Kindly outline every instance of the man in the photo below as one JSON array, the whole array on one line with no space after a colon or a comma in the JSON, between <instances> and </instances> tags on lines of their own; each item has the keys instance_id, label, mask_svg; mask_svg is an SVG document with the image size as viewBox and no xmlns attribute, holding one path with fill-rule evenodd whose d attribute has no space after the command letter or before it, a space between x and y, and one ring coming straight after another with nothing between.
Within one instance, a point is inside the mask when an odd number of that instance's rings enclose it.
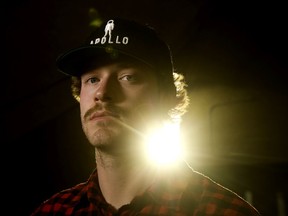
<instances>
[{"instance_id":1,"label":"man","mask_svg":"<svg viewBox=\"0 0 288 216\"><path fill-rule=\"evenodd\" d=\"M91 175L88 181L57 193L40 205L32 214L33 216L42 215L180 215L205 215L254 216L259 215L257 210L237 195L221 186L205 176L191 169L184 162L167 169L162 169L148 162L146 155L147 136L153 129L158 128L166 121L177 122L186 111L189 101L185 87L184 77L174 71L169 47L160 39L152 28L130 21L116 18L108 20L92 34L82 46L68 51L60 56L57 60L58 70L72 77L72 94L80 104L82 128L91 145L95 147L96 169Z\"/></svg>"}]
</instances>

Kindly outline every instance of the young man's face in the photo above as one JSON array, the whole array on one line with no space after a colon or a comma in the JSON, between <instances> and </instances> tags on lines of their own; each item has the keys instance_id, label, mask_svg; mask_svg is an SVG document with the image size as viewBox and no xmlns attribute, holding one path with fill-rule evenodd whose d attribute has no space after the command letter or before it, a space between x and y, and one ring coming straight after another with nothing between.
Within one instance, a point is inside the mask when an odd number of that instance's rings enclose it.
<instances>
[{"instance_id":1,"label":"young man's face","mask_svg":"<svg viewBox=\"0 0 288 216\"><path fill-rule=\"evenodd\" d=\"M82 126L85 133L88 139L93 146L104 149L115 148L122 146L135 141L140 138L139 134L144 132L153 124L159 105L159 91L156 76L152 70L139 64L130 64L123 62L116 62L95 67L85 73L81 77L80 106Z\"/></svg>"}]
</instances>

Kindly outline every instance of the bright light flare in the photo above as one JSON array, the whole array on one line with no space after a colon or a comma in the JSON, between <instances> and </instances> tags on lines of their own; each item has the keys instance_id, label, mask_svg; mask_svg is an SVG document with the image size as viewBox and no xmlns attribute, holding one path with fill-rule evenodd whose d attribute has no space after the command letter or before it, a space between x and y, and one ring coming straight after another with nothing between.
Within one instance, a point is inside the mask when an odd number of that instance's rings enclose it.
<instances>
[{"instance_id":1,"label":"bright light flare","mask_svg":"<svg viewBox=\"0 0 288 216\"><path fill-rule=\"evenodd\" d=\"M147 148L148 158L150 161L159 165L170 165L178 161L182 158L183 154L180 141L180 135L179 124L175 123L165 123L162 128L159 129L152 132L148 138Z\"/></svg>"}]
</instances>

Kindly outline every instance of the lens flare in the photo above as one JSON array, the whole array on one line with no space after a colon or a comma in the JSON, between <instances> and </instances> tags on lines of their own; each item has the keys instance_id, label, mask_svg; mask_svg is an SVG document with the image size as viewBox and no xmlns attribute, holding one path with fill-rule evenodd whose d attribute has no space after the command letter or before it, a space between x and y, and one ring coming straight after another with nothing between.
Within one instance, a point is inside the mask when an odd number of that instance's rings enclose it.
<instances>
[{"instance_id":1,"label":"lens flare","mask_svg":"<svg viewBox=\"0 0 288 216\"><path fill-rule=\"evenodd\" d=\"M155 163L158 165L170 165L178 161L182 158L183 154L180 141L180 135L179 124L175 123L168 123L166 122L163 126L162 128L157 129L152 132L148 138L147 148L148 158L151 162Z\"/></svg>"}]
</instances>

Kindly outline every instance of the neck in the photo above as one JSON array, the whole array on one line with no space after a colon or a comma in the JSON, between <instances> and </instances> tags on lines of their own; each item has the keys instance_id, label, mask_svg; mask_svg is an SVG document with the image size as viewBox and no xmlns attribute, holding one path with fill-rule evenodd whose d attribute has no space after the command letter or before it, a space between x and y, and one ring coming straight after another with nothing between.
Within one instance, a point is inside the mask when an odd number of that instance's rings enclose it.
<instances>
[{"instance_id":1,"label":"neck","mask_svg":"<svg viewBox=\"0 0 288 216\"><path fill-rule=\"evenodd\" d=\"M153 177L155 174L151 168L142 160L136 159L136 157L119 156L111 155L106 154L96 149L96 160L99 183L100 188L104 197L108 203L118 209L122 206L131 202L135 196L142 194L152 183L154 178Z\"/></svg>"}]
</instances>

